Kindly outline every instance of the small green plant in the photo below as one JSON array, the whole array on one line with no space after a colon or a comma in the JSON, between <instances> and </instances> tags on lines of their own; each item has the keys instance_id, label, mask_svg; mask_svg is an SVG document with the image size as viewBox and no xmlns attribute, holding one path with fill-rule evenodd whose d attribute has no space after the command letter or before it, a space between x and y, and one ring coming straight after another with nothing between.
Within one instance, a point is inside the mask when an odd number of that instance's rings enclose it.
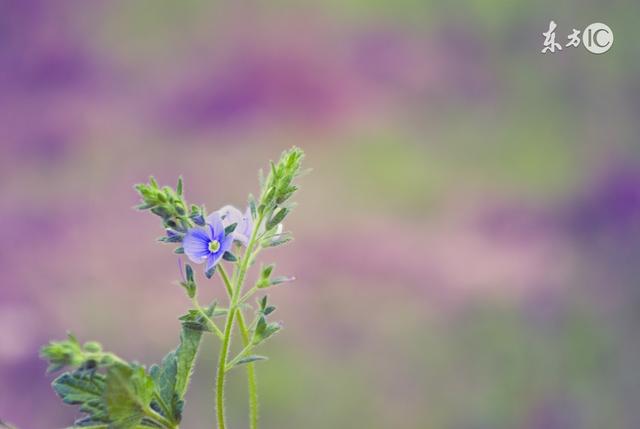
<instances>
[{"instance_id":1,"label":"small green plant","mask_svg":"<svg viewBox=\"0 0 640 429\"><path fill-rule=\"evenodd\" d=\"M203 334L211 334L221 341L215 383L215 408L218 429L226 429L224 386L226 373L241 366L245 366L248 381L250 429L258 427L258 398L255 363L268 358L255 353L257 347L281 330L281 325L270 320L275 307L269 304L267 294L261 294L253 308L251 298L271 287L294 279L290 277L274 276L274 265L261 265L257 282L251 288L245 284L248 270L256 264L257 258L264 249L284 244L291 240L291 234L283 231L282 223L294 207L291 198L298 188L294 181L300 175L303 152L296 147L284 152L277 163L272 162L266 178L260 171L260 192L258 198L249 196L247 209L243 212L230 205L208 214L202 205L188 205L184 198L182 178L178 179L177 188L160 187L153 177L146 183L135 186L142 200L138 209L148 211L160 217L165 231L159 241L175 247L174 252L203 267L204 276L209 280L218 274L227 296L224 308L215 301L206 305L201 304L198 298L199 288L193 266L179 259L180 282L192 306L180 319L181 332L179 345L162 359L162 363L149 367L126 361L112 353L106 352L98 342L79 342L71 333L66 340L51 342L42 348L41 356L49 362L49 372L66 370L52 382L53 389L65 404L78 406L83 416L74 423L74 427L120 429L148 428L177 429L182 419L185 398ZM232 333L237 324L243 345L232 355ZM248 310L254 310L252 318L245 318Z\"/></svg>"}]
</instances>

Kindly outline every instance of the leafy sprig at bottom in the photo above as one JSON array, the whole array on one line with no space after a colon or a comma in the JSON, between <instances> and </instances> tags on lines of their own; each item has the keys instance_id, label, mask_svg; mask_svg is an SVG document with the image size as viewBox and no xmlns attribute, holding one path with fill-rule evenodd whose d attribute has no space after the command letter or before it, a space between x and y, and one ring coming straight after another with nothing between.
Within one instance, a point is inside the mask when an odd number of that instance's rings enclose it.
<instances>
[{"instance_id":1,"label":"leafy sprig at bottom","mask_svg":"<svg viewBox=\"0 0 640 429\"><path fill-rule=\"evenodd\" d=\"M41 356L49 361L49 372L65 371L52 381L52 387L64 403L78 407L83 416L73 423L73 427L99 429L177 429L182 419L185 396L192 376L202 337L208 334L217 337L221 342L216 371L215 390L216 428L226 429L224 386L226 374L233 369L245 366L248 384L250 429L258 429L258 396L254 363L268 358L255 352L258 347L281 329L281 324L270 320L275 307L269 304L266 293L257 299L255 308L249 304L256 294L274 286L291 281L292 277L274 275L274 264L261 265L257 281L251 287L246 284L247 273L263 250L284 244L292 239L291 233L283 231L283 222L294 207L291 198L297 190L296 179L301 173L302 150L295 147L284 152L277 163L271 162L267 176L260 172L260 192L258 197L249 196L248 206L244 212L230 205L208 214L203 205L190 205L185 201L181 177L175 188L159 185L153 177L146 183L135 187L141 198L140 210L148 211L161 218L165 234L158 240L173 247L179 259L180 282L192 306L180 319L181 329L179 345L165 356L160 363L147 368L135 362L128 362L112 353L104 351L101 345L94 341L82 343L70 333L64 341L52 341L41 349ZM226 304L222 308L217 301L204 305L198 299L199 286L195 279L194 266L182 262L183 257L202 268L206 279L219 278L226 294ZM232 354L231 334L237 325L242 343ZM252 309L255 313L248 318L247 309Z\"/></svg>"}]
</instances>

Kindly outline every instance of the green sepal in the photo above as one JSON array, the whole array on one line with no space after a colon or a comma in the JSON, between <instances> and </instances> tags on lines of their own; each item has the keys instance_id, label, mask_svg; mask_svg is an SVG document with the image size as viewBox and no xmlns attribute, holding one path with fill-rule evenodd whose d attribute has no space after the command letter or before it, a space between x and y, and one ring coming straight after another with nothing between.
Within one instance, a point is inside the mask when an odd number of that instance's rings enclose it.
<instances>
[{"instance_id":1,"label":"green sepal","mask_svg":"<svg viewBox=\"0 0 640 429\"><path fill-rule=\"evenodd\" d=\"M255 198L252 194L249 194L248 201L248 203L250 210L251 215L254 220L257 218L257 209L256 205L257 205Z\"/></svg>"},{"instance_id":2,"label":"green sepal","mask_svg":"<svg viewBox=\"0 0 640 429\"><path fill-rule=\"evenodd\" d=\"M266 226L266 230L269 231L276 227L279 224L283 221L288 214L289 214L290 210L286 208L281 208L267 221Z\"/></svg>"},{"instance_id":3,"label":"green sepal","mask_svg":"<svg viewBox=\"0 0 640 429\"><path fill-rule=\"evenodd\" d=\"M225 227L225 236L230 234L234 232L238 224L239 223L235 222Z\"/></svg>"},{"instance_id":4,"label":"green sepal","mask_svg":"<svg viewBox=\"0 0 640 429\"><path fill-rule=\"evenodd\" d=\"M237 257L232 253L228 251L227 251L223 254L222 258L227 261L231 262L235 262L237 261Z\"/></svg>"},{"instance_id":5,"label":"green sepal","mask_svg":"<svg viewBox=\"0 0 640 429\"><path fill-rule=\"evenodd\" d=\"M216 270L217 266L213 266L212 268L206 271L205 270L205 275L207 279L211 279L213 276Z\"/></svg>"}]
</instances>

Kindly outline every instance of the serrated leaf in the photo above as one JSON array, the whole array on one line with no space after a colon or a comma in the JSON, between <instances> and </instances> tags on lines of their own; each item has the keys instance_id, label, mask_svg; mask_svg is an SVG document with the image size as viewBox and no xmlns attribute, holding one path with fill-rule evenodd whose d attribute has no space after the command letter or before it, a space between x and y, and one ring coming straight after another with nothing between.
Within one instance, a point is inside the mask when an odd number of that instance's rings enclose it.
<instances>
[{"instance_id":1,"label":"serrated leaf","mask_svg":"<svg viewBox=\"0 0 640 429\"><path fill-rule=\"evenodd\" d=\"M55 379L52 383L53 390L62 399L64 403L71 405L79 405L79 411L89 414L88 416L76 422L76 426L85 421L90 421L94 423L105 423L109 422L107 410L102 400L105 387L105 376L97 373L89 374L77 371L76 372L63 374Z\"/></svg>"},{"instance_id":2,"label":"serrated leaf","mask_svg":"<svg viewBox=\"0 0 640 429\"><path fill-rule=\"evenodd\" d=\"M175 388L175 382L177 371L177 362L174 350L168 353L163 359L159 365L153 365L150 369L149 373L154 380L158 397L159 404L157 404L161 413L170 420L179 421L180 416L176 416L175 412L177 397L174 392Z\"/></svg>"},{"instance_id":3,"label":"serrated leaf","mask_svg":"<svg viewBox=\"0 0 640 429\"><path fill-rule=\"evenodd\" d=\"M111 367L108 371L106 376L105 387L102 397L110 418L113 427L120 429L134 429L140 424L151 401L154 390L154 381L145 371L143 367L139 366L131 366L119 364Z\"/></svg>"},{"instance_id":4,"label":"serrated leaf","mask_svg":"<svg viewBox=\"0 0 640 429\"><path fill-rule=\"evenodd\" d=\"M157 392L163 403L160 408L170 408L171 414L167 418L177 423L181 421L184 398L190 379L203 332L208 330L201 314L196 310L191 310L186 314L180 317L183 326L180 337L180 344L175 350L168 353L163 359L160 365L156 365L151 368L150 373L155 382ZM216 308L215 302L204 311L211 318Z\"/></svg>"}]
</instances>

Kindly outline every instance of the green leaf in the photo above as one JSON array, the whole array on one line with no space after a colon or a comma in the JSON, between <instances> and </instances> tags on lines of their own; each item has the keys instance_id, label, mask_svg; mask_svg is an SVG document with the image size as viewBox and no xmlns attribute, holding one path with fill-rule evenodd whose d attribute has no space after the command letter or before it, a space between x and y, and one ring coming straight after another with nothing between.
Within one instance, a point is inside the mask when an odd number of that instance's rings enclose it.
<instances>
[{"instance_id":1,"label":"green leaf","mask_svg":"<svg viewBox=\"0 0 640 429\"><path fill-rule=\"evenodd\" d=\"M70 405L80 405L79 410L88 414L88 417L81 419L76 422L76 426L81 425L81 422L89 422L103 424L109 422L107 409L102 400L105 387L105 376L97 373L89 373L81 371L74 371L76 372L62 374L52 382L53 389L63 402Z\"/></svg>"},{"instance_id":2,"label":"green leaf","mask_svg":"<svg viewBox=\"0 0 640 429\"><path fill-rule=\"evenodd\" d=\"M148 409L154 392L154 381L145 371L143 367L119 364L111 367L108 371L106 377L105 388L102 397L110 418L113 427L120 429L134 429L140 424Z\"/></svg>"},{"instance_id":3,"label":"green leaf","mask_svg":"<svg viewBox=\"0 0 640 429\"><path fill-rule=\"evenodd\" d=\"M177 374L177 362L175 350L165 355L160 365L153 365L150 369L150 375L154 380L159 403L158 405L161 410L163 415L174 422L179 422L181 418L182 405L179 398L175 393L175 382Z\"/></svg>"},{"instance_id":4,"label":"green leaf","mask_svg":"<svg viewBox=\"0 0 640 429\"><path fill-rule=\"evenodd\" d=\"M178 196L182 196L183 194L183 180L182 176L179 176L176 188L176 192Z\"/></svg>"},{"instance_id":5,"label":"green leaf","mask_svg":"<svg viewBox=\"0 0 640 429\"><path fill-rule=\"evenodd\" d=\"M240 359L236 362L234 366L238 366L243 364L247 364L253 362L265 360L268 360L268 357L259 355L251 355Z\"/></svg>"},{"instance_id":6,"label":"green leaf","mask_svg":"<svg viewBox=\"0 0 640 429\"><path fill-rule=\"evenodd\" d=\"M181 342L179 346L176 350L177 367L177 371L175 387L175 391L180 399L184 398L193 370L202 335L202 331L193 330L185 327L181 333ZM216 306L211 306L211 307L205 311L210 318Z\"/></svg>"},{"instance_id":7,"label":"green leaf","mask_svg":"<svg viewBox=\"0 0 640 429\"><path fill-rule=\"evenodd\" d=\"M258 345L276 333L281 330L282 326L278 323L267 323L264 312L259 316L254 332L253 340L252 341L254 345ZM260 308L264 311L264 306Z\"/></svg>"},{"instance_id":8,"label":"green leaf","mask_svg":"<svg viewBox=\"0 0 640 429\"><path fill-rule=\"evenodd\" d=\"M191 310L180 318L183 326L180 337L180 344L175 350L168 353L163 359L160 365L154 365L149 372L155 381L156 391L161 401L160 407L167 418L176 423L181 421L185 394L190 380L203 332L208 331L202 315L196 310ZM204 311L211 318L216 308L215 302ZM166 415L169 410L171 415Z\"/></svg>"},{"instance_id":9,"label":"green leaf","mask_svg":"<svg viewBox=\"0 0 640 429\"><path fill-rule=\"evenodd\" d=\"M281 234L277 234L270 238L264 238L260 243L263 248L280 246L289 242L293 240L293 237L288 233L283 233Z\"/></svg>"},{"instance_id":10,"label":"green leaf","mask_svg":"<svg viewBox=\"0 0 640 429\"><path fill-rule=\"evenodd\" d=\"M271 279L270 280L270 285L278 285L283 283L290 282L295 280L295 277L279 276L278 276Z\"/></svg>"}]
</instances>

